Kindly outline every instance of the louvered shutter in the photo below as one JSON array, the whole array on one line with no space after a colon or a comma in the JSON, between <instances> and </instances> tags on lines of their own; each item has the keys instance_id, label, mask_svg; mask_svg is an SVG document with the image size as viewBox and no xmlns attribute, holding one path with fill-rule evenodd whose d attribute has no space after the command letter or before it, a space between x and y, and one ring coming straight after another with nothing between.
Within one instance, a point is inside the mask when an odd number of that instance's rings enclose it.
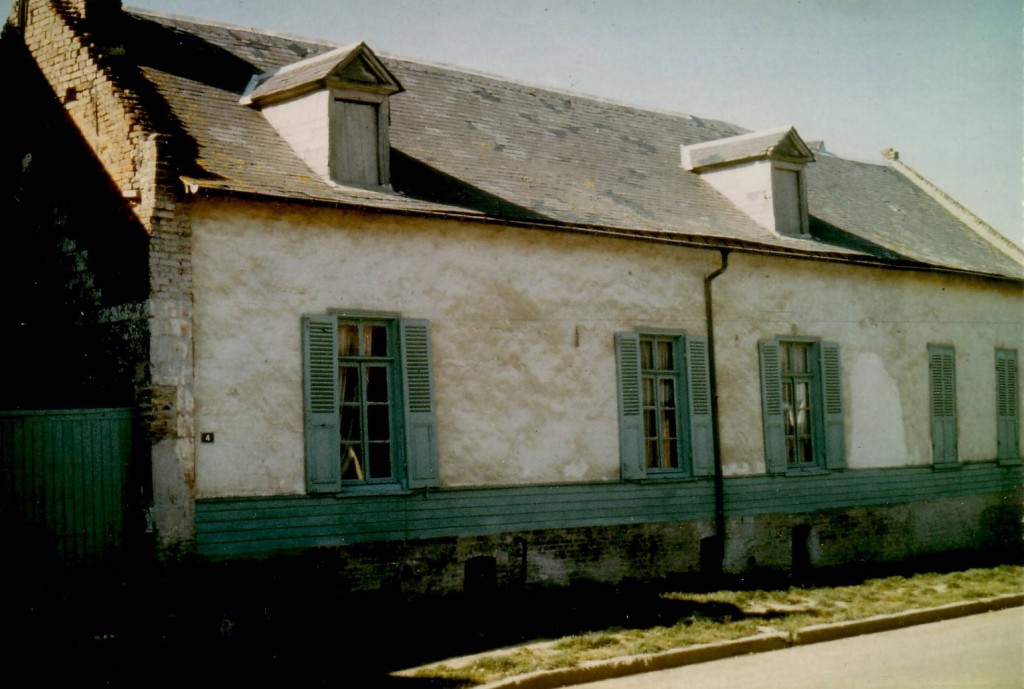
<instances>
[{"instance_id":1,"label":"louvered shutter","mask_svg":"<svg viewBox=\"0 0 1024 689\"><path fill-rule=\"evenodd\" d=\"M686 340L686 345L689 391L689 420L692 472L694 476L709 476L714 473L713 450L713 433L711 409L711 390L710 383L708 337L702 336L688 336Z\"/></svg>"},{"instance_id":2,"label":"louvered shutter","mask_svg":"<svg viewBox=\"0 0 1024 689\"><path fill-rule=\"evenodd\" d=\"M1019 392L1017 350L996 350L997 398L997 425L998 459L1020 459L1019 406L1018 408Z\"/></svg>"},{"instance_id":3,"label":"louvered shutter","mask_svg":"<svg viewBox=\"0 0 1024 689\"><path fill-rule=\"evenodd\" d=\"M824 428L825 466L830 469L841 469L845 467L845 440L839 344L830 342L821 342L820 348L821 392Z\"/></svg>"},{"instance_id":4,"label":"louvered shutter","mask_svg":"<svg viewBox=\"0 0 1024 689\"><path fill-rule=\"evenodd\" d=\"M438 463L434 398L433 394L429 322L424 320L402 320L400 324L403 381L404 385L404 416L408 489L435 487L440 484Z\"/></svg>"},{"instance_id":5,"label":"louvered shutter","mask_svg":"<svg viewBox=\"0 0 1024 689\"><path fill-rule=\"evenodd\" d=\"M933 464L948 464L958 462L956 416L955 367L954 351L952 347L944 346L929 346L929 379L932 439L933 443Z\"/></svg>"},{"instance_id":6,"label":"louvered shutter","mask_svg":"<svg viewBox=\"0 0 1024 689\"><path fill-rule=\"evenodd\" d=\"M619 432L621 478L625 480L634 480L644 478L646 474L644 456L644 437L640 356L640 339L637 333L616 333L615 338L618 380Z\"/></svg>"},{"instance_id":7,"label":"louvered shutter","mask_svg":"<svg viewBox=\"0 0 1024 689\"><path fill-rule=\"evenodd\" d=\"M760 364L764 441L766 465L768 473L783 473L787 470L781 376L779 357L779 344L776 339L759 341Z\"/></svg>"},{"instance_id":8,"label":"louvered shutter","mask_svg":"<svg viewBox=\"0 0 1024 689\"><path fill-rule=\"evenodd\" d=\"M336 322L334 316L307 316L303 318L305 456L306 460L306 479L307 491L311 493L338 492L341 487L340 465L339 406L337 383L337 365Z\"/></svg>"}]
</instances>

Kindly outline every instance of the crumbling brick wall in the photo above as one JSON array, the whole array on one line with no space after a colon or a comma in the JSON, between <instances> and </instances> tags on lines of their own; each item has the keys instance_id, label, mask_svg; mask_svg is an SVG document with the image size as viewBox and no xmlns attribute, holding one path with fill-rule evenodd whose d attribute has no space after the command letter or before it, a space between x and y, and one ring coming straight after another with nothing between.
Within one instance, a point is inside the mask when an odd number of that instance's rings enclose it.
<instances>
[{"instance_id":1,"label":"crumbling brick wall","mask_svg":"<svg viewBox=\"0 0 1024 689\"><path fill-rule=\"evenodd\" d=\"M190 549L194 530L193 501L194 466L192 377L192 336L191 231L174 158L172 136L158 129L149 113L160 110L161 102L131 61L118 37L121 3L117 0L20 0L13 5L6 31L21 40L57 99L149 237L148 263L149 287L145 307L148 330L148 362L138 379L139 418L147 424L141 436L148 438L152 477L153 515L161 551L168 555Z\"/></svg>"}]
</instances>

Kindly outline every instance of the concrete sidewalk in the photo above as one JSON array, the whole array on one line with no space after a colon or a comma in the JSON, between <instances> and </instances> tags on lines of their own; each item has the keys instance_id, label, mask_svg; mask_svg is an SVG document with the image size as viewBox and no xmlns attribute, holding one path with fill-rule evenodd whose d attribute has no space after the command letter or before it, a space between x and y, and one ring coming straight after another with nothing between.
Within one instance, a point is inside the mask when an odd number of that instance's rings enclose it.
<instances>
[{"instance_id":1,"label":"concrete sidewalk","mask_svg":"<svg viewBox=\"0 0 1024 689\"><path fill-rule=\"evenodd\" d=\"M914 610L845 622L807 626L790 633L767 633L739 639L696 645L655 654L615 658L610 660L585 662L577 667L540 671L508 678L482 685L477 689L551 689L677 667L735 656L762 652L885 631L1024 605L1024 592L949 604L933 608ZM452 663L470 659L452 659Z\"/></svg>"}]
</instances>

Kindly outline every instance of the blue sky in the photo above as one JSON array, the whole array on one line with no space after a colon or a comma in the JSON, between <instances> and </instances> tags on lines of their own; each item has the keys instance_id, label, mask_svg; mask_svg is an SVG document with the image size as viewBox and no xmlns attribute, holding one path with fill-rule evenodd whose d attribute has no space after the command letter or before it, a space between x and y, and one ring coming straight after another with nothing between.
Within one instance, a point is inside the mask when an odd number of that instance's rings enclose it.
<instances>
[{"instance_id":1,"label":"blue sky","mask_svg":"<svg viewBox=\"0 0 1024 689\"><path fill-rule=\"evenodd\" d=\"M1022 157L1024 153L1024 6L1017 0L365 0L131 0L126 5L345 43L363 39L377 52L446 63L548 87L731 122L753 129L793 124L806 140L821 139L834 154L881 163L880 151L891 146L908 163L1007 236L1024 244Z\"/></svg>"}]
</instances>

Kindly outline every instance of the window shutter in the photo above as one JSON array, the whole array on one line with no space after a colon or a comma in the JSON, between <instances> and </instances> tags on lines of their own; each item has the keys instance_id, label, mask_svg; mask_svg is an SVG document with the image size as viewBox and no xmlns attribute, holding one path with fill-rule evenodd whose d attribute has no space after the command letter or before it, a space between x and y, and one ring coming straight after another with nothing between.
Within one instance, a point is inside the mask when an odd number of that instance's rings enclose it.
<instances>
[{"instance_id":1,"label":"window shutter","mask_svg":"<svg viewBox=\"0 0 1024 689\"><path fill-rule=\"evenodd\" d=\"M779 345L777 339L759 341L762 402L766 470L770 473L784 473L787 468L786 460L781 375L779 360Z\"/></svg>"},{"instance_id":2,"label":"window shutter","mask_svg":"<svg viewBox=\"0 0 1024 689\"><path fill-rule=\"evenodd\" d=\"M839 344L830 342L821 342L820 347L820 360L823 418L824 422L825 466L830 469L841 469L845 467L845 439L842 400L841 371L839 349Z\"/></svg>"},{"instance_id":3,"label":"window shutter","mask_svg":"<svg viewBox=\"0 0 1024 689\"><path fill-rule=\"evenodd\" d=\"M714 473L711 404L711 392L709 376L709 357L708 338L704 336L688 336L686 340L689 392L689 411L690 443L692 454L692 475L697 476L709 476Z\"/></svg>"},{"instance_id":4,"label":"window shutter","mask_svg":"<svg viewBox=\"0 0 1024 689\"><path fill-rule=\"evenodd\" d=\"M307 491L311 493L336 492L341 489L340 462L339 403L336 379L337 364L336 323L333 316L305 316L303 320L305 453Z\"/></svg>"},{"instance_id":5,"label":"window shutter","mask_svg":"<svg viewBox=\"0 0 1024 689\"><path fill-rule=\"evenodd\" d=\"M1018 397L1019 393L1017 350L996 350L997 396L997 434L999 459L1017 459L1021 457L1020 447Z\"/></svg>"},{"instance_id":6,"label":"window shutter","mask_svg":"<svg viewBox=\"0 0 1024 689\"><path fill-rule=\"evenodd\" d=\"M644 478L646 474L644 456L644 435L642 405L642 386L641 377L639 335L635 333L616 333L615 338L618 377L619 433L621 479L632 480Z\"/></svg>"},{"instance_id":7,"label":"window shutter","mask_svg":"<svg viewBox=\"0 0 1024 689\"><path fill-rule=\"evenodd\" d=\"M956 416L955 371L954 349L947 346L929 346L930 397L933 450L933 463L938 464L955 463L958 458Z\"/></svg>"},{"instance_id":8,"label":"window shutter","mask_svg":"<svg viewBox=\"0 0 1024 689\"><path fill-rule=\"evenodd\" d=\"M408 489L434 487L440 485L437 450L435 411L432 383L430 337L429 322L424 320L402 320L400 326L404 397L406 456Z\"/></svg>"}]
</instances>

